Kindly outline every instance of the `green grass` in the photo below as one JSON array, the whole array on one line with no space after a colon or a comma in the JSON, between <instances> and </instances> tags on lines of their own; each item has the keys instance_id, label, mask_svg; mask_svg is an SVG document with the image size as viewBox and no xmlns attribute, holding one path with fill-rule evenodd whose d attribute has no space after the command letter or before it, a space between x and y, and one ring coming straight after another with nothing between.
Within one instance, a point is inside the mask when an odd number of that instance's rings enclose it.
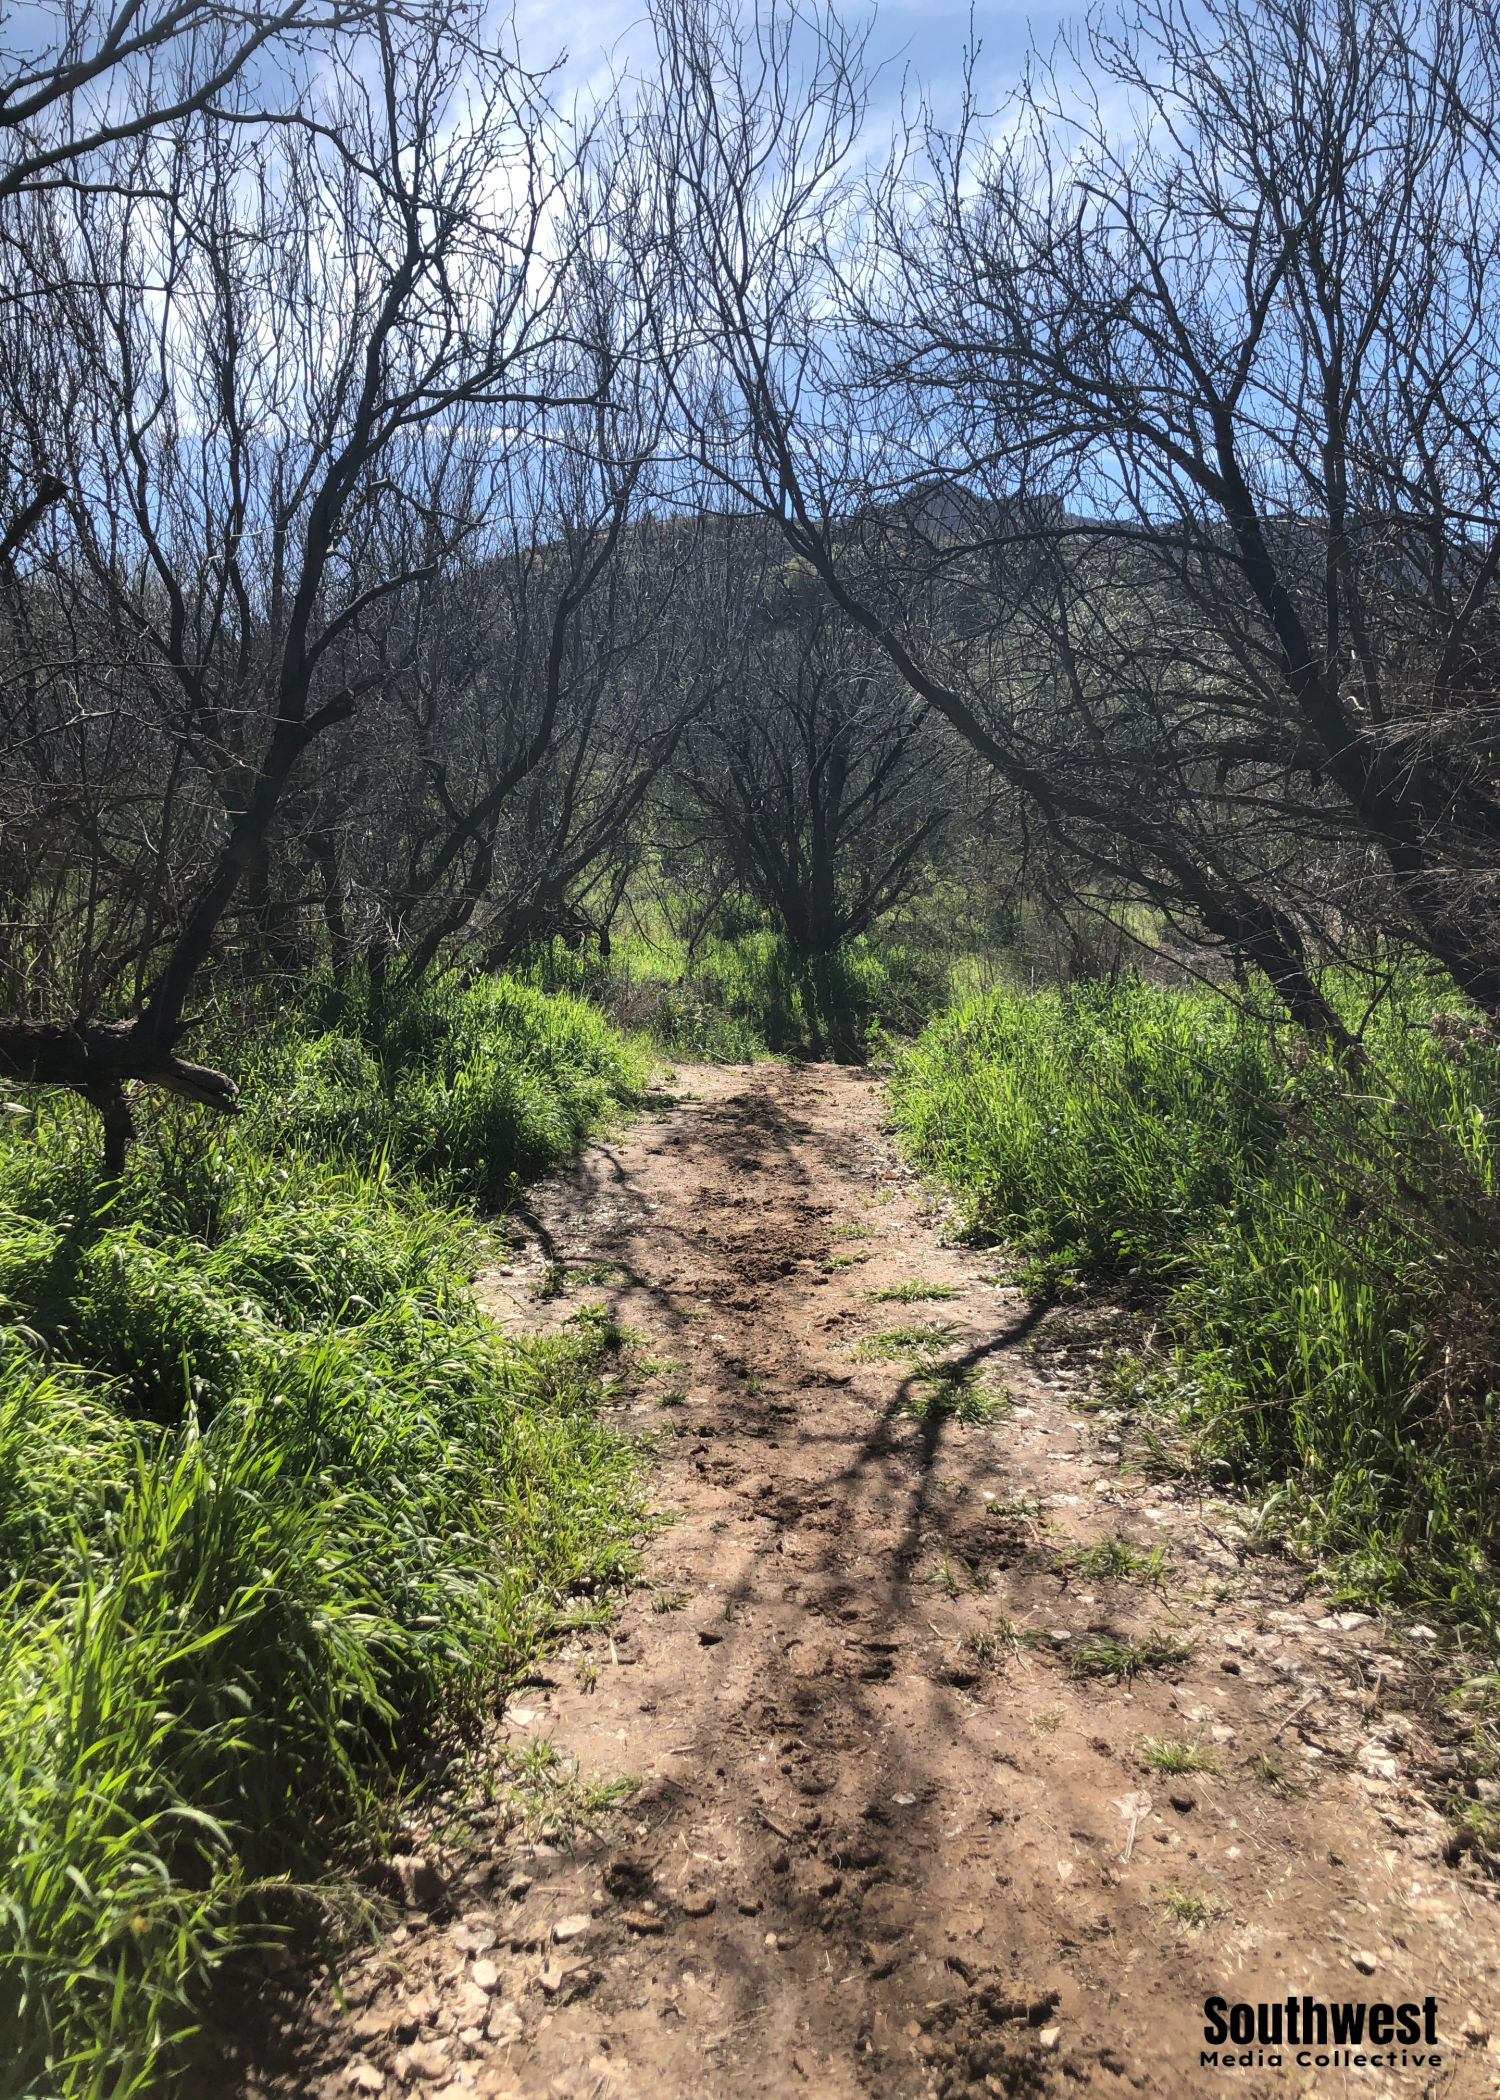
<instances>
[{"instance_id":1,"label":"green grass","mask_svg":"<svg viewBox=\"0 0 1500 2100\"><path fill-rule=\"evenodd\" d=\"M1172 1887L1163 1891L1163 1908L1168 1919L1181 1928L1194 1929L1207 1924L1214 1914L1214 1907L1209 1898L1201 1892Z\"/></svg>"},{"instance_id":2,"label":"green grass","mask_svg":"<svg viewBox=\"0 0 1500 2100\"><path fill-rule=\"evenodd\" d=\"M951 1419L968 1426L993 1421L1007 1404L1006 1397L985 1389L974 1369L958 1364L918 1361L910 1374L911 1390L901 1395L894 1410L899 1416L928 1421Z\"/></svg>"},{"instance_id":3,"label":"green grass","mask_svg":"<svg viewBox=\"0 0 1500 2100\"><path fill-rule=\"evenodd\" d=\"M1118 1677L1128 1681L1145 1670L1166 1671L1183 1667L1192 1659L1192 1645L1165 1634L1147 1634L1137 1639L1106 1633L1085 1635L1069 1647L1069 1674L1075 1678Z\"/></svg>"},{"instance_id":4,"label":"green grass","mask_svg":"<svg viewBox=\"0 0 1500 2100\"><path fill-rule=\"evenodd\" d=\"M1402 1603L1461 1624L1482 1641L1500 1640L1500 1198L1493 1133L1500 1110L1500 1040L1480 1016L1437 1010L1430 987L1413 979L1365 1014L1346 983L1331 986L1362 1033L1363 1061L1344 1063L1286 1027L1213 996L1128 983L1038 994L994 993L940 1017L898 1061L891 1091L907 1152L954 1188L972 1238L1013 1244L1030 1287L1122 1290L1156 1317L1158 1347L1103 1367L1111 1395L1156 1417L1149 1434L1185 1468L1236 1482L1260 1504L1260 1531L1321 1555L1343 1598L1382 1609Z\"/></svg>"},{"instance_id":5,"label":"green grass","mask_svg":"<svg viewBox=\"0 0 1500 2100\"><path fill-rule=\"evenodd\" d=\"M534 949L521 966L528 981L548 990L565 990L590 997L669 1056L734 1064L772 1055L863 1061L888 1034L911 1034L948 1000L948 962L898 938L860 938L834 955L804 961L771 926L729 927L698 942L691 955L664 927L613 936L609 959L556 942Z\"/></svg>"},{"instance_id":6,"label":"green grass","mask_svg":"<svg viewBox=\"0 0 1500 2100\"><path fill-rule=\"evenodd\" d=\"M934 1350L950 1345L959 1331L951 1322L926 1322L909 1324L875 1331L861 1339L852 1352L857 1360L876 1361L918 1360L927 1358Z\"/></svg>"},{"instance_id":7,"label":"green grass","mask_svg":"<svg viewBox=\"0 0 1500 2100\"><path fill-rule=\"evenodd\" d=\"M1078 1547L1061 1550L1054 1556L1053 1565L1057 1572L1073 1578L1095 1581L1119 1581L1137 1579L1155 1586L1164 1586L1166 1573L1166 1549L1160 1542L1146 1550L1120 1538L1111 1538L1087 1547Z\"/></svg>"},{"instance_id":8,"label":"green grass","mask_svg":"<svg viewBox=\"0 0 1500 2100\"><path fill-rule=\"evenodd\" d=\"M486 1200L579 1141L625 1098L640 1061L592 1014L501 984L440 992L384 1035L379 1058L357 1034L291 1025L247 1062L246 1115L218 1126L178 1104L148 1108L125 1183L106 1214L95 1208L93 1120L69 1097L44 1097L0 1134L0 1588L0 2095L120 2096L161 2091L186 2061L224 1967L323 1908L348 1907L337 1861L351 1831L378 1840L383 1798L422 1784L499 1686L580 1606L632 1573L642 1518L637 1454L596 1420L604 1361L619 1339L599 1309L586 1307L549 1340L509 1341L478 1311L469 1286L479 1247L455 1194Z\"/></svg>"},{"instance_id":9,"label":"green grass","mask_svg":"<svg viewBox=\"0 0 1500 2100\"><path fill-rule=\"evenodd\" d=\"M1216 1760L1211 1752L1196 1744L1187 1744L1174 1739L1147 1736L1141 1743L1138 1753L1143 1768L1171 1775L1194 1773L1215 1773L1218 1769Z\"/></svg>"},{"instance_id":10,"label":"green grass","mask_svg":"<svg viewBox=\"0 0 1500 2100\"><path fill-rule=\"evenodd\" d=\"M959 1295L958 1287L913 1279L903 1281L889 1287L867 1290L863 1295L872 1302L890 1302L911 1303L951 1300Z\"/></svg>"}]
</instances>

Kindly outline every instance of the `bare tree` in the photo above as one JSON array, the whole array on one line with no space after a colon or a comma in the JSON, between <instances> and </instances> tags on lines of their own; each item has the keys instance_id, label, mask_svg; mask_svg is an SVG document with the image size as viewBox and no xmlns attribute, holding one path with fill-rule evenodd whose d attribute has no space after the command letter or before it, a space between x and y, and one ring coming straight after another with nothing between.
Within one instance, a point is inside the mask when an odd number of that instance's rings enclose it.
<instances>
[{"instance_id":1,"label":"bare tree","mask_svg":"<svg viewBox=\"0 0 1500 2100\"><path fill-rule=\"evenodd\" d=\"M50 4L4 10L0 18L7 53L0 63L0 203L32 187L87 178L83 165L95 155L213 108L260 61L254 85L271 91L274 114L286 114L306 80L296 77L311 47L368 16L369 7L294 0L265 7L227 0L127 0L105 7L92 0L50 0Z\"/></svg>"},{"instance_id":2,"label":"bare tree","mask_svg":"<svg viewBox=\"0 0 1500 2100\"><path fill-rule=\"evenodd\" d=\"M263 870L278 816L316 746L407 673L422 600L475 539L499 484L495 463L547 409L592 398L598 376L575 356L566 198L578 161L513 57L475 45L463 16L436 10L410 21L378 13L370 42L337 61L316 122L264 135L205 119L174 140L153 134L117 148L110 184L26 197L30 279L8 303L0 385L30 445L68 492L3 572L12 649L7 686L36 723L12 753L44 801L49 772L66 782L68 893L109 899L105 915L82 914L64 971L27 978L31 1014L0 1026L0 1066L17 1077L79 1086L105 1114L109 1168L117 1171L130 1130L123 1083L138 1078L223 1106L233 1082L176 1056L190 990ZM40 394L28 382L45 365L58 379Z\"/></svg>"},{"instance_id":3,"label":"bare tree","mask_svg":"<svg viewBox=\"0 0 1500 2100\"><path fill-rule=\"evenodd\" d=\"M565 439L537 447L512 479L505 528L508 540L437 586L422 607L423 634L411 652L411 669L382 699L378 758L348 739L347 774L331 774L320 835L339 836L341 877L373 967L411 984L441 957L476 954L491 968L551 935L596 938L604 947L632 862L632 827L648 791L722 673L711 646L715 577L711 547L692 521L664 520L644 504L649 465L637 454L610 460L595 420L593 458Z\"/></svg>"},{"instance_id":4,"label":"bare tree","mask_svg":"<svg viewBox=\"0 0 1500 2100\"><path fill-rule=\"evenodd\" d=\"M911 897L925 873L924 857L952 813L954 783L924 706L894 674L882 655L832 607L810 568L796 560L772 565L746 611L748 638L733 675L690 730L675 770L685 801L679 824L697 839L702 860L723 862L733 882L770 914L803 964L833 955ZM722 894L727 884L710 879L703 887Z\"/></svg>"},{"instance_id":5,"label":"bare tree","mask_svg":"<svg viewBox=\"0 0 1500 2100\"><path fill-rule=\"evenodd\" d=\"M831 23L799 77L792 18L686 8L659 14L671 138L661 148L663 203L722 378L718 418L699 432L725 479L778 526L917 691L1079 855L1267 971L1302 1021L1337 1034L1307 954L1355 914L1419 943L1489 1010L1500 1005L1490 664L1500 523L1495 475L1495 21L1465 0L1419 10L1399 0L1214 0L1198 11L1152 1L1117 30L1095 28L1090 73L1126 91L1108 103L1037 69L1003 124L986 125L972 99L955 131L918 123L889 168L859 191L846 176L865 91L859 46ZM923 487L957 495L954 517L918 532L896 496ZM1118 139L1104 109L1130 112Z\"/></svg>"}]
</instances>

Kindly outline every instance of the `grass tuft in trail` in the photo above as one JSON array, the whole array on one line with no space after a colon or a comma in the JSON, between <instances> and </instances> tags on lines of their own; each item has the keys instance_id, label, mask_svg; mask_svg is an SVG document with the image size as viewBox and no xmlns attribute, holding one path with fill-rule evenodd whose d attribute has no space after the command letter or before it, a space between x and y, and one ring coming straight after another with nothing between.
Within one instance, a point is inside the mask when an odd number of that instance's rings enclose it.
<instances>
[{"instance_id":1,"label":"grass tuft in trail","mask_svg":"<svg viewBox=\"0 0 1500 2100\"><path fill-rule=\"evenodd\" d=\"M1087 1547L1075 1547L1059 1551L1053 1558L1054 1571L1067 1577L1095 1581L1139 1580L1158 1587L1164 1586L1166 1577L1166 1548L1159 1542L1147 1550L1123 1539L1111 1538Z\"/></svg>"},{"instance_id":2,"label":"grass tuft in trail","mask_svg":"<svg viewBox=\"0 0 1500 2100\"><path fill-rule=\"evenodd\" d=\"M1215 1773L1219 1769L1213 1753L1198 1744L1187 1744L1174 1739L1151 1737L1144 1737L1139 1747L1138 1756L1143 1768L1171 1775L1195 1773Z\"/></svg>"},{"instance_id":3,"label":"grass tuft in trail","mask_svg":"<svg viewBox=\"0 0 1500 2100\"><path fill-rule=\"evenodd\" d=\"M1005 1396L986 1389L973 1369L962 1364L918 1361L910 1374L909 1389L896 1401L895 1414L909 1418L928 1421L951 1419L967 1426L990 1422L1009 1404Z\"/></svg>"},{"instance_id":4,"label":"grass tuft in trail","mask_svg":"<svg viewBox=\"0 0 1500 2100\"><path fill-rule=\"evenodd\" d=\"M1069 1650L1069 1674L1074 1678L1117 1677L1128 1681L1145 1670L1164 1671L1185 1667L1193 1655L1192 1644L1167 1635L1149 1634L1135 1639L1109 1633L1088 1634L1072 1644Z\"/></svg>"},{"instance_id":5,"label":"grass tuft in trail","mask_svg":"<svg viewBox=\"0 0 1500 2100\"><path fill-rule=\"evenodd\" d=\"M958 1330L954 1324L946 1322L925 1322L879 1330L864 1337L855 1347L852 1353L856 1360L877 1361L917 1360L925 1358L936 1350L950 1345L957 1338Z\"/></svg>"},{"instance_id":6,"label":"grass tuft in trail","mask_svg":"<svg viewBox=\"0 0 1500 2100\"><path fill-rule=\"evenodd\" d=\"M958 1287L912 1279L883 1288L867 1290L863 1295L872 1302L890 1302L911 1303L952 1300L960 1295Z\"/></svg>"}]
</instances>

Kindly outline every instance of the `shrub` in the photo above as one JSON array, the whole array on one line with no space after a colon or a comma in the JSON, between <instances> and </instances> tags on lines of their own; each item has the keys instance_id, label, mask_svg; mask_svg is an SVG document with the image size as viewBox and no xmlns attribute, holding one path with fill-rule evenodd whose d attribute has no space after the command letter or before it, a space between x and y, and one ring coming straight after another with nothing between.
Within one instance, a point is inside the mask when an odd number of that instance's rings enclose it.
<instances>
[{"instance_id":1,"label":"shrub","mask_svg":"<svg viewBox=\"0 0 1500 2100\"><path fill-rule=\"evenodd\" d=\"M406 1772L419 1779L441 1740L548 1635L573 1590L622 1578L640 1519L633 1449L595 1420L608 1324L580 1317L560 1337L524 1343L502 1337L471 1297L472 1227L420 1184L491 1198L576 1145L634 1086L641 1062L594 1013L522 988L483 986L434 994L379 1055L358 1034L281 1035L252 1060L243 1118L210 1128L175 1104L151 1114L124 1186L105 1213L91 1209L91 1128L69 1100L44 1101L25 1127L0 1126L0 1286L8 1321L0 1352L0 2096L159 2092L184 2061L221 1966L288 1925L301 1884L326 1882L343 1833L373 1822L378 1795Z\"/></svg>"},{"instance_id":2,"label":"shrub","mask_svg":"<svg viewBox=\"0 0 1500 2100\"><path fill-rule=\"evenodd\" d=\"M1211 996L1134 985L1037 995L995 994L938 1020L900 1061L894 1088L898 1123L915 1158L954 1186L973 1234L1018 1242L1043 1280L1060 1270L1129 1287L1163 1313L1171 1354L1117 1367L1119 1390L1174 1412L1202 1463L1225 1467L1266 1501L1266 1520L1337 1556L1349 1593L1377 1603L1404 1597L1493 1633L1500 1624L1494 1564L1500 1471L1500 1216L1491 1130L1500 1092L1500 1049L1478 1019L1434 1014L1420 987L1408 987L1364 1028L1362 1058L1338 1061Z\"/></svg>"}]
</instances>

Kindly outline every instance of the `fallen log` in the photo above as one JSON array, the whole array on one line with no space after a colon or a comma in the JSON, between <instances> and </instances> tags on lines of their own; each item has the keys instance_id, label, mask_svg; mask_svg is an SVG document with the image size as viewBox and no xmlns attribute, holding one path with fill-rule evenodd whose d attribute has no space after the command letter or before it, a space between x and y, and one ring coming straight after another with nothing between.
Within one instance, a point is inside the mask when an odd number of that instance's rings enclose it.
<instances>
[{"instance_id":1,"label":"fallen log","mask_svg":"<svg viewBox=\"0 0 1500 2100\"><path fill-rule=\"evenodd\" d=\"M179 1058L156 1035L143 1034L136 1023L48 1022L0 1019L0 1077L28 1083L73 1088L97 1100L133 1080L228 1113L236 1113L237 1085L226 1073Z\"/></svg>"}]
</instances>

